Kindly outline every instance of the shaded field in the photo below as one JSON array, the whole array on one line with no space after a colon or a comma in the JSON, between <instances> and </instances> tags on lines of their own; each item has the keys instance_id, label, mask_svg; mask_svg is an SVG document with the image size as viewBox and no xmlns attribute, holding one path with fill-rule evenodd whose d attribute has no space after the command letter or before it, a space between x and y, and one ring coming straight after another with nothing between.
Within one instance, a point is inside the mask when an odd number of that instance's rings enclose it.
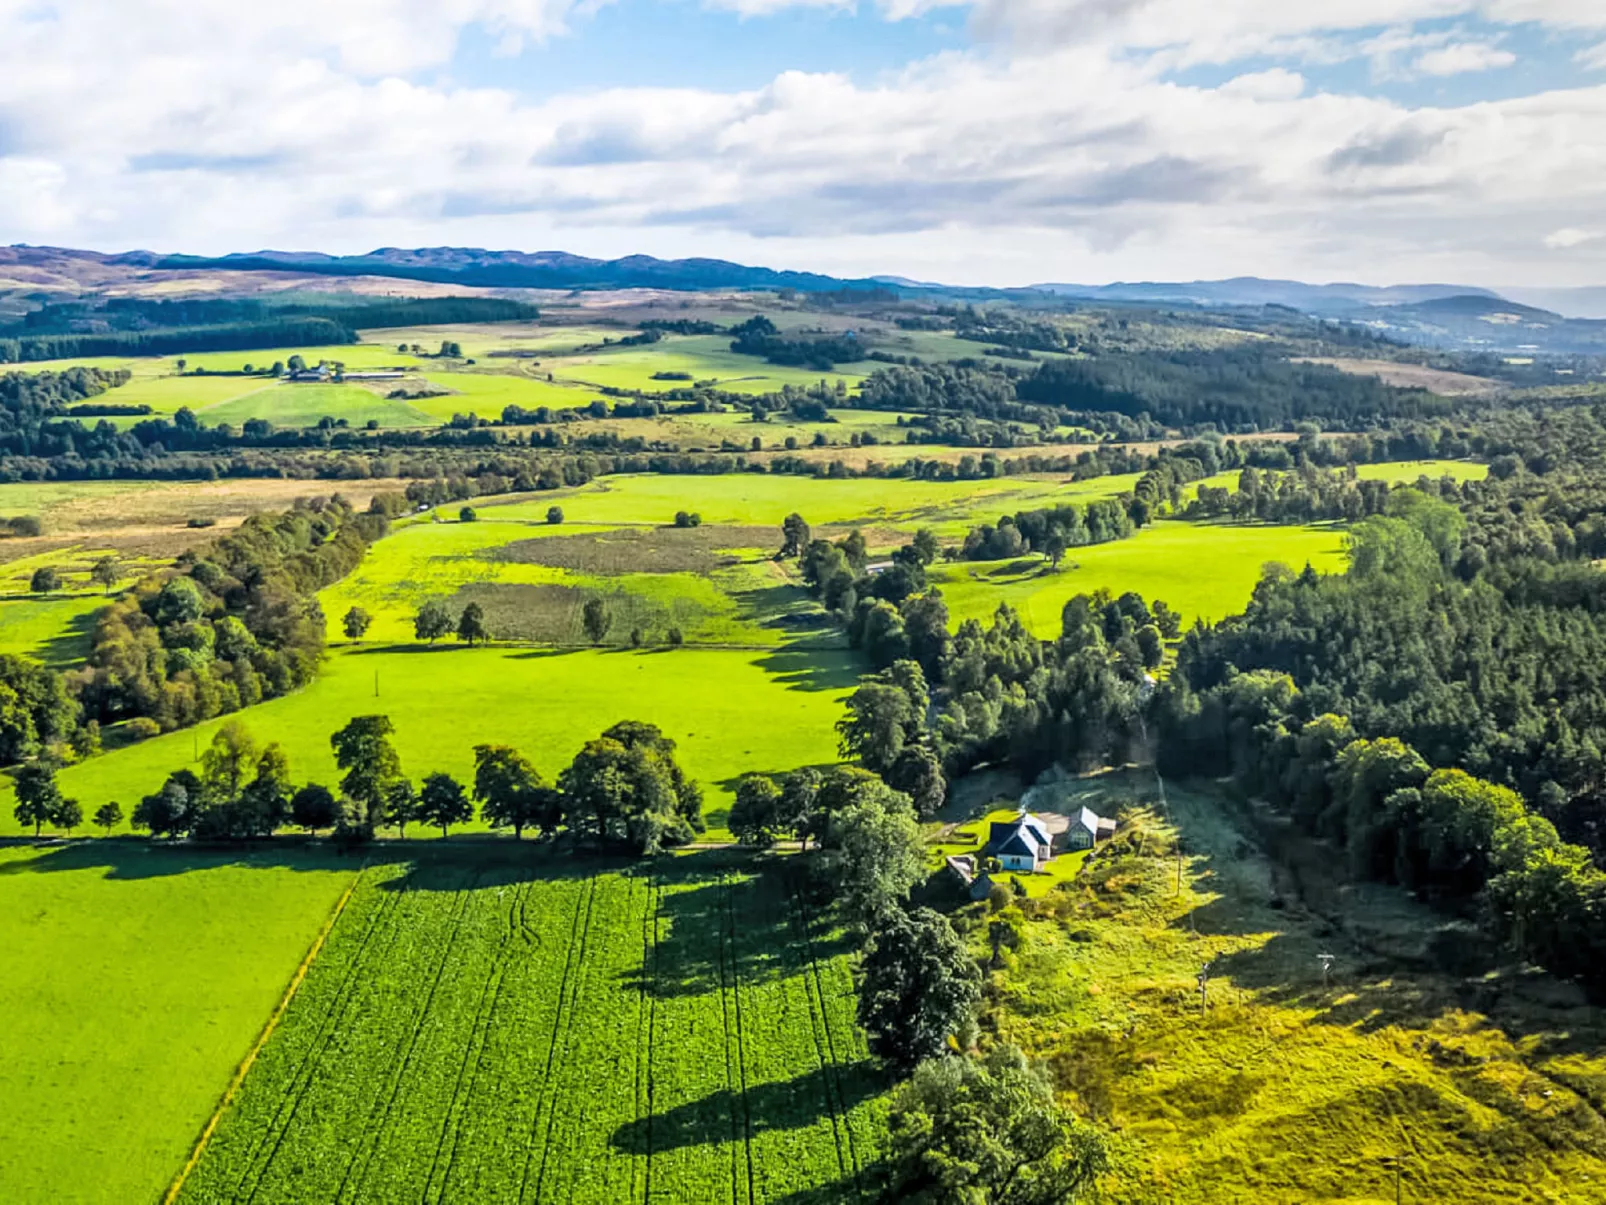
<instances>
[{"instance_id":1,"label":"shaded field","mask_svg":"<svg viewBox=\"0 0 1606 1205\"><path fill-rule=\"evenodd\" d=\"M1108 589L1115 595L1134 590L1151 602L1160 598L1189 621L1200 618L1217 621L1244 609L1266 562L1282 562L1297 571L1308 562L1321 573L1343 569L1343 530L1334 526L1237 525L1160 520L1126 540L1069 550L1057 572L1038 556L1007 562L941 562L930 570L931 581L941 589L955 623L971 617L985 621L1002 601L1018 610L1032 631L1042 639L1058 636L1063 605L1074 595Z\"/></svg>"},{"instance_id":2,"label":"shaded field","mask_svg":"<svg viewBox=\"0 0 1606 1205\"><path fill-rule=\"evenodd\" d=\"M406 649L348 647L331 656L317 682L297 694L101 755L62 770L62 791L80 800L87 816L108 799L122 802L125 813L176 769L191 765L221 723L242 720L259 740L282 743L297 781L338 782L328 737L355 715L382 713L392 716L404 771L415 779L439 769L471 781L476 743L509 743L521 749L552 779L588 741L619 720L637 719L656 724L679 745L676 758L704 787L706 811L714 828L720 824L738 776L750 771L782 771L837 761L835 723L859 672L859 660L850 653L786 649L558 650L418 646ZM0 834L17 834L9 778L0 801Z\"/></svg>"},{"instance_id":3,"label":"shaded field","mask_svg":"<svg viewBox=\"0 0 1606 1205\"><path fill-rule=\"evenodd\" d=\"M97 1203L155 1202L186 1158L193 1142L356 867L324 851L254 853L159 849L128 841L95 841L54 848L0 848L0 1008L6 1018L5 1056L0 1062L0 1200Z\"/></svg>"},{"instance_id":4,"label":"shaded field","mask_svg":"<svg viewBox=\"0 0 1606 1205\"><path fill-rule=\"evenodd\" d=\"M860 1200L864 1172L877 1155L881 1082L853 1022L854 996L845 948L816 918L779 863L755 874L746 861L703 853L619 872L582 861L432 857L412 867L368 871L179 1196L180 1202L290 1201L765 1202L818 1193L821 1200Z\"/></svg>"},{"instance_id":5,"label":"shaded field","mask_svg":"<svg viewBox=\"0 0 1606 1205\"><path fill-rule=\"evenodd\" d=\"M1154 814L1087 862L1078 880L1050 896L1052 915L1032 922L1016 965L995 979L989 1014L999 1033L1048 1063L1065 1102L1114 1133L1115 1169L1103 1186L1110 1199L1139 1204L1395 1200L1395 1160L1403 1201L1589 1203L1606 1175L1606 1123L1600 1112L1606 1073L1606 1027L1574 987L1507 964L1456 923L1395 889L1343 880L1343 858L1319 844L1300 841L1201 784L1167 784L1169 812L1160 806L1151 773L1083 779L1102 815L1145 803ZM1196 976L1210 967L1204 1009ZM1318 954L1334 958L1326 983Z\"/></svg>"},{"instance_id":6,"label":"shaded field","mask_svg":"<svg viewBox=\"0 0 1606 1205\"><path fill-rule=\"evenodd\" d=\"M98 595L75 596L57 596L43 599L23 598L0 600L0 652L28 656L53 668L66 669L80 664L88 654L95 616L109 601Z\"/></svg>"}]
</instances>

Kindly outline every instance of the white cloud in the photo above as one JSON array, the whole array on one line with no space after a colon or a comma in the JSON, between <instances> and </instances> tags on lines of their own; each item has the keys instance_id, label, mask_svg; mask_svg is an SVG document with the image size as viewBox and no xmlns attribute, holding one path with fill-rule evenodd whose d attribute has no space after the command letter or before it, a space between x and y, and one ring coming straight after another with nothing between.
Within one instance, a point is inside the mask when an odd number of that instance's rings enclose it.
<instances>
[{"instance_id":1,"label":"white cloud","mask_svg":"<svg viewBox=\"0 0 1606 1205\"><path fill-rule=\"evenodd\" d=\"M1306 83L1304 77L1298 73L1282 68L1274 68L1269 70L1241 75L1228 81L1218 90L1226 95L1246 97L1261 100L1292 100L1304 94Z\"/></svg>"},{"instance_id":2,"label":"white cloud","mask_svg":"<svg viewBox=\"0 0 1606 1205\"><path fill-rule=\"evenodd\" d=\"M1431 76L1444 77L1507 67L1516 62L1516 55L1488 43L1463 42L1450 44L1423 54L1415 60L1414 66L1417 71Z\"/></svg>"},{"instance_id":3,"label":"white cloud","mask_svg":"<svg viewBox=\"0 0 1606 1205\"><path fill-rule=\"evenodd\" d=\"M1223 275L1249 271L1335 276L1519 281L1552 268L1547 239L1596 229L1606 196L1606 86L1460 107L1415 110L1375 97L1309 92L1301 74L1285 66L1239 75L1218 88L1184 87L1099 39L1048 41L1026 53L999 46L938 56L867 85L838 74L787 72L754 89L612 88L524 101L507 91L430 82L469 21L502 36L549 38L577 29L597 0L278 0L270 11L185 0L70 0L52 16L25 18L34 0L0 0L0 227L16 240L209 252L280 246L352 251L388 243L561 247L595 253L717 254L774 264L1021 283L1048 278ZM1221 0L1222 12L1258 38L1321 35L1304 4ZM1190 19L1172 0L1094 8L1069 0L1089 20ZM1599 276L1606 241L1579 240L1561 270ZM1449 46L1398 26L1393 61L1410 61ZM1426 4L1354 0L1369 15Z\"/></svg>"},{"instance_id":4,"label":"white cloud","mask_svg":"<svg viewBox=\"0 0 1606 1205\"><path fill-rule=\"evenodd\" d=\"M1587 69L1594 70L1606 70L1606 41L1581 50L1575 55L1575 60Z\"/></svg>"},{"instance_id":5,"label":"white cloud","mask_svg":"<svg viewBox=\"0 0 1606 1205\"><path fill-rule=\"evenodd\" d=\"M1588 230L1569 227L1554 231L1543 239L1544 246L1553 250L1569 249L1606 238L1606 234L1596 230Z\"/></svg>"}]
</instances>

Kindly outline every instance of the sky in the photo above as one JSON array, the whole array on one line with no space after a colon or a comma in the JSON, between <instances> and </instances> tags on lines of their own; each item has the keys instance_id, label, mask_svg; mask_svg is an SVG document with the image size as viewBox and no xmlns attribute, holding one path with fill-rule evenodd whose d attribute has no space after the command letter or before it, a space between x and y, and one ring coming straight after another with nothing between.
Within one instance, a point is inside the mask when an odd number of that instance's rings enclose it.
<instances>
[{"instance_id":1,"label":"sky","mask_svg":"<svg viewBox=\"0 0 1606 1205\"><path fill-rule=\"evenodd\" d=\"M1606 286L1606 0L841 0L0 0L0 242L214 254L270 248L358 253L382 246L471 246L598 255L712 256L775 267L984 285L1266 276L1370 283L1445 282L1494 286Z\"/></svg>"}]
</instances>

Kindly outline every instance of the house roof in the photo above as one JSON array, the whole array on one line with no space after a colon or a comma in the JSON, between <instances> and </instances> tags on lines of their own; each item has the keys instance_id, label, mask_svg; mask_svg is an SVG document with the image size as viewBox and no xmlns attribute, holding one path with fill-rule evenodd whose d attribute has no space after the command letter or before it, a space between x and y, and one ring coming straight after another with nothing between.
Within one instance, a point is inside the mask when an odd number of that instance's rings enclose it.
<instances>
[{"instance_id":1,"label":"house roof","mask_svg":"<svg viewBox=\"0 0 1606 1205\"><path fill-rule=\"evenodd\" d=\"M960 856L951 856L946 859L947 867L958 875L967 886L972 882L975 872L975 859L967 854Z\"/></svg>"},{"instance_id":2,"label":"house roof","mask_svg":"<svg viewBox=\"0 0 1606 1205\"><path fill-rule=\"evenodd\" d=\"M989 848L996 853L1004 852L1003 846L1016 837L1046 851L1052 847L1052 840L1046 825L1037 817L1023 812L1012 821L992 822L989 833Z\"/></svg>"},{"instance_id":3,"label":"house roof","mask_svg":"<svg viewBox=\"0 0 1606 1205\"><path fill-rule=\"evenodd\" d=\"M1015 829L1007 839L995 847L995 853L1001 856L1011 855L1037 858L1042 850L1046 849L1046 843L1036 842L1028 829Z\"/></svg>"},{"instance_id":4,"label":"house roof","mask_svg":"<svg viewBox=\"0 0 1606 1205\"><path fill-rule=\"evenodd\" d=\"M1114 820L1101 817L1087 807L1082 807L1076 819L1077 825L1087 831L1096 835L1101 832L1112 832L1116 826Z\"/></svg>"}]
</instances>

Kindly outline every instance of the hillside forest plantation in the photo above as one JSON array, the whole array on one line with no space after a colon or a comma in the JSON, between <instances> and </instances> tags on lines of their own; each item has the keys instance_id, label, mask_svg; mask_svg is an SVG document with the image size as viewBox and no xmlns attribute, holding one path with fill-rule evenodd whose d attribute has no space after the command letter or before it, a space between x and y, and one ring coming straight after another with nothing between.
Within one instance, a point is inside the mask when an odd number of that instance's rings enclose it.
<instances>
[{"instance_id":1,"label":"hillside forest plantation","mask_svg":"<svg viewBox=\"0 0 1606 1205\"><path fill-rule=\"evenodd\" d=\"M862 1203L1597 1202L1606 1198L1606 360L1588 350L1515 356L1407 345L1367 323L1271 305L1174 305L892 286L540 289L396 277L358 293L328 266L259 289L273 262L157 264L133 286L0 307L0 1152L0 1200L211 1205L307 1202Z\"/></svg>"}]
</instances>

